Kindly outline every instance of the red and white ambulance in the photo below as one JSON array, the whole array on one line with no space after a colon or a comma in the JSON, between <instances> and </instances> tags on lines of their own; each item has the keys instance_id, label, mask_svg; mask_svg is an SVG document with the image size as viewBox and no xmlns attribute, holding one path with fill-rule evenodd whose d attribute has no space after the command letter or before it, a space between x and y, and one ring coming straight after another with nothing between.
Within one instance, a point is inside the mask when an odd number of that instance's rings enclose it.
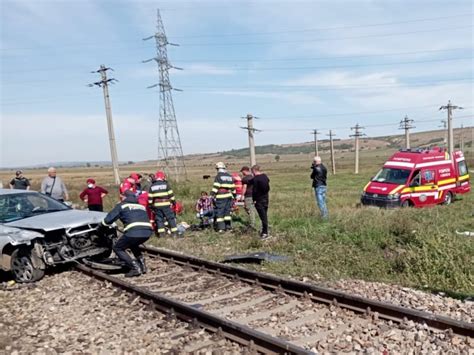
<instances>
[{"instance_id":1,"label":"red and white ambulance","mask_svg":"<svg viewBox=\"0 0 474 355\"><path fill-rule=\"evenodd\" d=\"M454 151L451 157L444 149L438 148L428 150L401 150L396 153L385 162L383 167L377 174L364 188L361 198L362 204L383 207L406 207L410 206L421 207L438 204L450 204L456 195L470 192L470 179L464 155L461 151Z\"/></svg>"}]
</instances>

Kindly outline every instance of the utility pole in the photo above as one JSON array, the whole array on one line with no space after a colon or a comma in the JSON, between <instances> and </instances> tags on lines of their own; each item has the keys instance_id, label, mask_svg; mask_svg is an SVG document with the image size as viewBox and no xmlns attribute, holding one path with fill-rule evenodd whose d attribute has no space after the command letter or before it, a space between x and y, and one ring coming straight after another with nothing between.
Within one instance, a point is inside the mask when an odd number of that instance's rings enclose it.
<instances>
[{"instance_id":1,"label":"utility pole","mask_svg":"<svg viewBox=\"0 0 474 355\"><path fill-rule=\"evenodd\" d=\"M405 118L401 121L400 122L400 128L398 129L403 129L405 132L405 147L406 149L410 149L410 134L409 130L412 128L416 128L411 124L415 121L410 119L406 115Z\"/></svg>"},{"instance_id":2,"label":"utility pole","mask_svg":"<svg viewBox=\"0 0 474 355\"><path fill-rule=\"evenodd\" d=\"M314 136L314 146L315 156L319 156L318 142L317 138L318 132L319 134L318 130L314 129L312 132L312 133Z\"/></svg>"},{"instance_id":3,"label":"utility pole","mask_svg":"<svg viewBox=\"0 0 474 355\"><path fill-rule=\"evenodd\" d=\"M455 109L462 109L464 108L454 105L451 104L450 100L449 100L447 105L446 106L442 106L438 109L441 110L447 110L447 118L448 140L448 151L450 155L451 158L454 151L454 139L452 118L452 111Z\"/></svg>"},{"instance_id":4,"label":"utility pole","mask_svg":"<svg viewBox=\"0 0 474 355\"><path fill-rule=\"evenodd\" d=\"M460 132L460 150L464 152L464 139L463 126L461 123Z\"/></svg>"},{"instance_id":5,"label":"utility pole","mask_svg":"<svg viewBox=\"0 0 474 355\"><path fill-rule=\"evenodd\" d=\"M177 46L179 45L168 42L160 12L158 8L157 13L157 30L154 35L146 38L143 40L155 39L157 56L153 58L142 62L145 63L153 61L157 63L159 78L159 83L148 87L149 88L159 87L160 106L158 130L158 165L162 167L168 174L170 174L178 181L182 178L186 181L187 175L177 121L173 102L172 91L183 91L178 89L173 88L170 82L169 73L170 69L182 70L182 68L175 67L170 64L167 54L167 45Z\"/></svg>"},{"instance_id":6,"label":"utility pole","mask_svg":"<svg viewBox=\"0 0 474 355\"><path fill-rule=\"evenodd\" d=\"M98 86L103 88L103 93L104 97L109 139L111 155L113 169L114 179L115 184L118 185L120 184L119 168L118 163L118 158L115 139L113 124L110 101L108 86L109 83L113 83L118 80L111 78L107 78L107 70L114 70L111 68L105 67L105 65L101 65L97 71L92 71L91 73L101 73L101 80L88 85L89 87Z\"/></svg>"},{"instance_id":7,"label":"utility pole","mask_svg":"<svg viewBox=\"0 0 474 355\"><path fill-rule=\"evenodd\" d=\"M334 151L333 138L336 135L334 134L333 134L332 130L329 130L329 134L328 135L330 139L330 150L331 162L332 172L334 176L336 174L335 159Z\"/></svg>"},{"instance_id":8,"label":"utility pole","mask_svg":"<svg viewBox=\"0 0 474 355\"><path fill-rule=\"evenodd\" d=\"M351 127L351 130L354 130L354 134L350 136L355 138L355 169L354 173L357 174L359 173L359 137L363 136L364 135L361 130L365 127L361 127L358 123L353 127Z\"/></svg>"},{"instance_id":9,"label":"utility pole","mask_svg":"<svg viewBox=\"0 0 474 355\"><path fill-rule=\"evenodd\" d=\"M250 165L252 166L256 165L256 158L255 147L254 134L255 132L259 132L260 130L254 128L253 125L253 118L258 119L258 117L255 117L251 114L247 114L247 116L242 118L247 120L247 127L240 127L243 129L247 130L248 132L249 147L250 155Z\"/></svg>"}]
</instances>

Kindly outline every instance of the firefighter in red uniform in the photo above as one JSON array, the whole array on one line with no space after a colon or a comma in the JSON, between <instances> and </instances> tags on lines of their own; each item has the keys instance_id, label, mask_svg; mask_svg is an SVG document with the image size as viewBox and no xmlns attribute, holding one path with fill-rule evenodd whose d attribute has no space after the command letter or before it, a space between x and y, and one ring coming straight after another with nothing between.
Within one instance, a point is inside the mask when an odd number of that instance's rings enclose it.
<instances>
[{"instance_id":1,"label":"firefighter in red uniform","mask_svg":"<svg viewBox=\"0 0 474 355\"><path fill-rule=\"evenodd\" d=\"M149 190L148 195L148 202L155 215L158 236L162 236L166 233L165 224L167 220L172 236L175 237L177 233L176 217L172 210L171 206L176 204L174 193L166 179L165 173L161 171L157 171L155 175L156 181L154 181Z\"/></svg>"},{"instance_id":2,"label":"firefighter in red uniform","mask_svg":"<svg viewBox=\"0 0 474 355\"><path fill-rule=\"evenodd\" d=\"M120 184L119 191L122 200L124 196L125 191L131 191L135 193L137 191L137 187L136 184L140 176L136 173L132 173Z\"/></svg>"},{"instance_id":3,"label":"firefighter in red uniform","mask_svg":"<svg viewBox=\"0 0 474 355\"><path fill-rule=\"evenodd\" d=\"M219 161L216 165L218 172L215 178L211 194L215 199L215 219L217 231L222 232L232 229L231 222L231 215L232 203L235 196L235 185L231 175L227 172L225 164Z\"/></svg>"}]
</instances>

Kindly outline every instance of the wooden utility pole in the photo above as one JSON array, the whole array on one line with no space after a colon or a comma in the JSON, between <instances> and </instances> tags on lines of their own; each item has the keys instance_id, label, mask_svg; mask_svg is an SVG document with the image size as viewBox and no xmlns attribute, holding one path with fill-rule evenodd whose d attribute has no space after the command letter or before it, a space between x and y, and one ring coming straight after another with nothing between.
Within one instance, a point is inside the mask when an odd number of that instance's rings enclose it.
<instances>
[{"instance_id":1,"label":"wooden utility pole","mask_svg":"<svg viewBox=\"0 0 474 355\"><path fill-rule=\"evenodd\" d=\"M110 100L108 88L108 84L118 80L111 78L107 78L107 71L112 69L101 65L99 70L91 72L94 73L101 73L101 81L95 82L89 85L91 88L95 85L103 88L103 91L105 106L109 138L110 149L113 169L114 179L116 185L120 185L119 167L118 162L118 158L115 139L112 116Z\"/></svg>"},{"instance_id":2,"label":"wooden utility pole","mask_svg":"<svg viewBox=\"0 0 474 355\"><path fill-rule=\"evenodd\" d=\"M312 133L314 136L314 148L315 156L319 156L319 152L317 136L319 132L317 131L319 130L314 129L312 132Z\"/></svg>"},{"instance_id":3,"label":"wooden utility pole","mask_svg":"<svg viewBox=\"0 0 474 355\"><path fill-rule=\"evenodd\" d=\"M354 173L357 174L359 173L359 137L364 136L361 130L365 127L361 127L358 123L353 127L351 127L351 130L354 130L354 134L350 136L355 138L355 168Z\"/></svg>"},{"instance_id":4,"label":"wooden utility pole","mask_svg":"<svg viewBox=\"0 0 474 355\"><path fill-rule=\"evenodd\" d=\"M247 114L247 116L242 118L247 119L247 127L240 127L248 131L249 146L250 156L250 165L252 166L256 165L256 155L255 148L254 133L260 131L260 130L254 128L253 125L253 118L257 119L257 117L255 117L251 114Z\"/></svg>"},{"instance_id":5,"label":"wooden utility pole","mask_svg":"<svg viewBox=\"0 0 474 355\"><path fill-rule=\"evenodd\" d=\"M404 116L406 117L400 122L400 129L403 129L405 132L405 147L406 149L410 149L410 134L409 130L412 128L415 128L412 124L414 121L408 118L408 116Z\"/></svg>"},{"instance_id":6,"label":"wooden utility pole","mask_svg":"<svg viewBox=\"0 0 474 355\"><path fill-rule=\"evenodd\" d=\"M453 126L452 119L453 119L452 115L452 111L455 109L462 109L464 108L454 105L453 106L449 100L447 106L442 106L441 105L440 110L447 110L447 118L448 142L448 151L450 155L451 158L452 156L453 151L454 153L454 139Z\"/></svg>"},{"instance_id":7,"label":"wooden utility pole","mask_svg":"<svg viewBox=\"0 0 474 355\"><path fill-rule=\"evenodd\" d=\"M331 162L332 172L334 176L336 174L335 159L334 151L333 138L336 135L334 134L333 134L332 130L329 130L329 134L328 135L330 139L330 150Z\"/></svg>"},{"instance_id":8,"label":"wooden utility pole","mask_svg":"<svg viewBox=\"0 0 474 355\"><path fill-rule=\"evenodd\" d=\"M460 130L460 150L463 151L464 151L464 138L463 125L461 125Z\"/></svg>"}]
</instances>

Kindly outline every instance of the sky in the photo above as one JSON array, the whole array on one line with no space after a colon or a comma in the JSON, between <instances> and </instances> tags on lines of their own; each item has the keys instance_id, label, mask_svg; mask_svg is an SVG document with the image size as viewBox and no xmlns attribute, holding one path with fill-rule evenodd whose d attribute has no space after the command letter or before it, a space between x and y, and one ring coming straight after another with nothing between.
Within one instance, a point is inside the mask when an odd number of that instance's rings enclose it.
<instances>
[{"instance_id":1,"label":"sky","mask_svg":"<svg viewBox=\"0 0 474 355\"><path fill-rule=\"evenodd\" d=\"M262 130L255 137L256 145L294 143L312 140L311 130L318 129L322 140L332 128L339 139L348 137L356 122L363 126L368 137L402 133L397 127L406 114L414 121L415 131L438 129L447 112L437 110L449 100L465 109L455 111L454 127L473 125L473 1L460 1L411 1L399 0L229 1L19 0L1 0L0 5L1 110L0 125L0 167L13 167L63 161L110 161L110 154L102 88L86 86L100 79L96 71L101 64L114 68L108 75L119 80L109 88L119 161L138 161L156 159L158 152L159 95L156 89L146 89L159 81L156 63L141 63L157 55L154 41L141 40L155 33L157 8L161 13L169 41L180 46L169 46L168 55L171 64L184 70L169 70L172 87L183 90L172 93L184 154L203 153L246 147L248 142L242 117L249 113L257 117L255 127Z\"/></svg>"}]
</instances>

